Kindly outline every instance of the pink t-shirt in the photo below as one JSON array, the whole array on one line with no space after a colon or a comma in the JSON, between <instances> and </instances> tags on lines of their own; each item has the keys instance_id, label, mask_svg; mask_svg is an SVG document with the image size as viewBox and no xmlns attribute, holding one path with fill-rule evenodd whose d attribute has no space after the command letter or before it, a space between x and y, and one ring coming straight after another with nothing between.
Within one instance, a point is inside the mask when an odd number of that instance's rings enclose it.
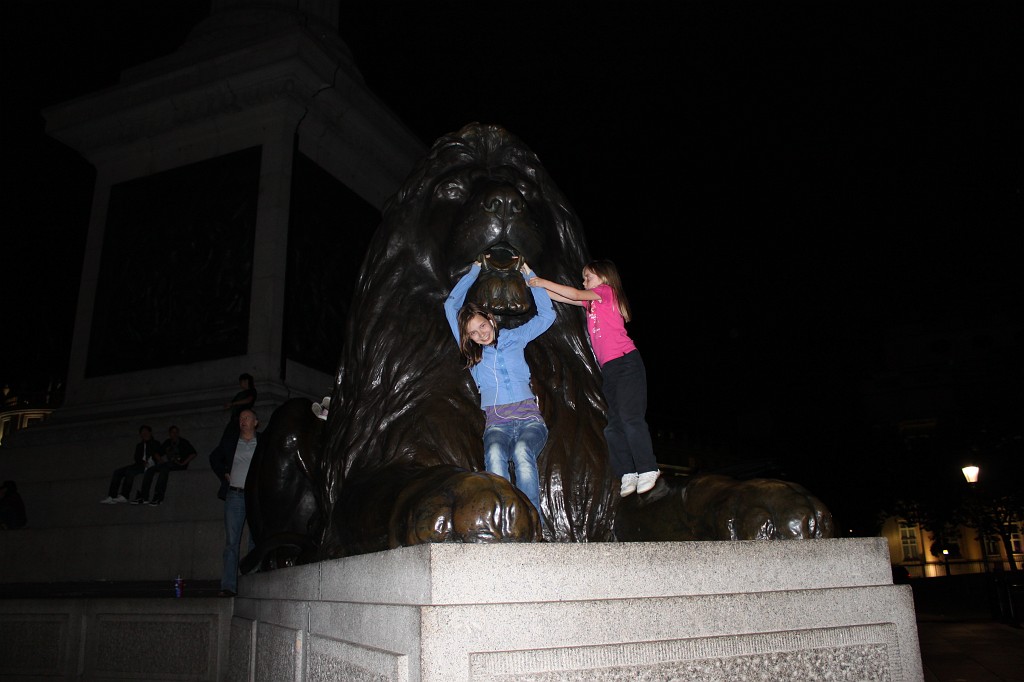
<instances>
[{"instance_id":1,"label":"pink t-shirt","mask_svg":"<svg viewBox=\"0 0 1024 682\"><path fill-rule=\"evenodd\" d=\"M589 301L587 308L587 322L591 343L600 365L602 365L637 349L626 332L624 319L620 313L612 288L606 284L601 284L591 290L600 296L600 300Z\"/></svg>"}]
</instances>

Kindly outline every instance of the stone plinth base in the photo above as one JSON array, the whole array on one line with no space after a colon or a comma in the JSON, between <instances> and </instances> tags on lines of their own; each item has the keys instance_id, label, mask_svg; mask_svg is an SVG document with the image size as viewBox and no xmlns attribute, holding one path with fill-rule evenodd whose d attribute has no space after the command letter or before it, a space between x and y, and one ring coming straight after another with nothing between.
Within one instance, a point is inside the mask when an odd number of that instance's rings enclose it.
<instances>
[{"instance_id":1,"label":"stone plinth base","mask_svg":"<svg viewBox=\"0 0 1024 682\"><path fill-rule=\"evenodd\" d=\"M224 678L232 600L213 598L172 599L121 598L71 599L0 599L0 640L3 644L3 654L0 658L0 680L88 680L92 682L111 680L189 680L218 682Z\"/></svg>"},{"instance_id":2,"label":"stone plinth base","mask_svg":"<svg viewBox=\"0 0 1024 682\"><path fill-rule=\"evenodd\" d=\"M591 544L425 545L243 577L232 624L228 676L229 680L397 680L415 682L528 679L533 680L807 680L812 679L918 681L923 679L911 587L893 585L887 547L882 538L784 542L600 543Z\"/></svg>"}]
</instances>

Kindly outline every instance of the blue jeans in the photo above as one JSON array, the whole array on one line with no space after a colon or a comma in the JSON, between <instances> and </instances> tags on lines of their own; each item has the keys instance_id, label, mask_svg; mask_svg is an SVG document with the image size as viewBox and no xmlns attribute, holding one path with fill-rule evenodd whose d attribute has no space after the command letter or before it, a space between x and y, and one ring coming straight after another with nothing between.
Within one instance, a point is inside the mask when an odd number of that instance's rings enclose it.
<instances>
[{"instance_id":1,"label":"blue jeans","mask_svg":"<svg viewBox=\"0 0 1024 682\"><path fill-rule=\"evenodd\" d=\"M548 438L548 429L542 420L541 419L516 420L503 424L492 425L486 428L483 435L485 467L487 471L510 480L509 469L510 463L514 465L516 487L526 495L540 514L541 510L537 459Z\"/></svg>"},{"instance_id":2,"label":"blue jeans","mask_svg":"<svg viewBox=\"0 0 1024 682\"><path fill-rule=\"evenodd\" d=\"M225 535L226 539L223 554L223 567L220 588L237 593L237 578L239 559L239 550L246 519L245 493L229 488L224 504ZM248 552L256 548L250 533L248 545Z\"/></svg>"}]
</instances>

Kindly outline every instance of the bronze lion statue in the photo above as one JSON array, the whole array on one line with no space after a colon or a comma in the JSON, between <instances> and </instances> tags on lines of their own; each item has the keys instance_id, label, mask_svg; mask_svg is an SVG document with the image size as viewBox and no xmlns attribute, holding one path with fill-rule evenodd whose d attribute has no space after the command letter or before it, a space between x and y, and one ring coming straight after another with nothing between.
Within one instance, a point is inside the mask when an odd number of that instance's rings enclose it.
<instances>
[{"instance_id":1,"label":"bronze lion statue","mask_svg":"<svg viewBox=\"0 0 1024 682\"><path fill-rule=\"evenodd\" d=\"M554 281L576 283L589 256L579 220L532 150L502 127L474 123L438 139L387 206L359 272L327 421L314 417L309 399L293 399L274 412L260 440L247 485L257 549L243 563L243 569L352 555L425 542L581 542L652 539L720 539L719 528L734 527L733 539L831 537L831 517L822 503L798 486L777 482L753 495L727 495L747 482L697 477L680 490L661 480L645 501L623 503L607 463L600 369L589 346L582 310L556 304L556 322L525 351L549 435L538 464L541 481L541 509L536 510L511 483L483 471L483 415L472 379L463 364L441 307L455 281L484 253L488 265L466 298L491 309L502 327L517 327L533 314L532 300L516 268L524 259L537 272ZM633 516L615 525L620 508L630 507Z\"/></svg>"}]
</instances>

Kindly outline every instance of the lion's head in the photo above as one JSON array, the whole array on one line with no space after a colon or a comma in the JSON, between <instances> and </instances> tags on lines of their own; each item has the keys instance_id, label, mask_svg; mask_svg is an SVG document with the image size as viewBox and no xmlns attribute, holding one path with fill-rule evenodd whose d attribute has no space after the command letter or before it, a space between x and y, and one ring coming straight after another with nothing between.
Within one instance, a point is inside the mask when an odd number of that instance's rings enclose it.
<instances>
[{"instance_id":1,"label":"lion's head","mask_svg":"<svg viewBox=\"0 0 1024 682\"><path fill-rule=\"evenodd\" d=\"M517 267L524 260L544 278L575 284L587 259L585 239L576 216L533 152L501 126L472 124L439 139L389 203L359 273L325 439L328 523L323 542L329 553L348 553L353 543L366 550L384 536L388 502L409 477L426 467L443 464L481 471L483 418L474 384L463 364L443 314L443 302L454 283L482 253L490 253L489 265L467 297L491 310L502 326L516 327L536 312ZM542 484L542 512L551 539L566 541L610 539L616 498L606 467L607 453L603 436L604 410L597 365L588 343L581 309L558 305L556 324L528 347L527 356L550 436L539 462Z\"/></svg>"}]
</instances>

